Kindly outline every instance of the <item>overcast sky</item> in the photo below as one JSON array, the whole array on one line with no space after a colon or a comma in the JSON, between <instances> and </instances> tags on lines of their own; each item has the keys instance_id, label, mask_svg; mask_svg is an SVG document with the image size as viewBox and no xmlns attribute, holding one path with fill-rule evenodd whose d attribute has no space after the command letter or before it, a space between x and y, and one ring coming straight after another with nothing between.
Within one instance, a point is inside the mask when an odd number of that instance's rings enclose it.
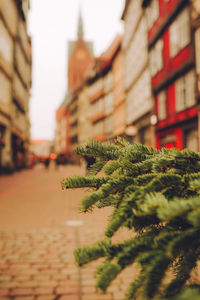
<instances>
[{"instance_id":1,"label":"overcast sky","mask_svg":"<svg viewBox=\"0 0 200 300\"><path fill-rule=\"evenodd\" d=\"M31 136L34 139L53 139L55 128L55 111L63 100L67 87L67 42L70 40L75 40L77 36L77 25L80 6L82 11L84 30L84 36L86 40L93 41L95 55L99 55L107 48L114 38L116 34L123 31L123 24L120 19L124 5L124 0L31 0L31 9L29 15L29 31L32 37L33 49L33 55L32 88L30 102Z\"/></svg>"}]
</instances>

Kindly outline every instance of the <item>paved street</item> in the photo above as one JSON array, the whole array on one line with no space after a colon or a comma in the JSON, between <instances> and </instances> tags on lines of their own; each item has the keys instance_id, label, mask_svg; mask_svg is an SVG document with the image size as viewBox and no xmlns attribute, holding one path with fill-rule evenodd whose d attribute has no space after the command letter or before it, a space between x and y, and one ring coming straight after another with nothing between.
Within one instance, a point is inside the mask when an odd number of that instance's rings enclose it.
<instances>
[{"instance_id":1,"label":"paved street","mask_svg":"<svg viewBox=\"0 0 200 300\"><path fill-rule=\"evenodd\" d=\"M91 263L81 269L77 268L74 262L73 251L79 245L89 245L103 238L103 229L105 228L110 210L106 209L96 211L92 214L79 214L78 209L80 200L87 191L76 190L62 191L60 182L64 177L75 174L85 174L78 166L68 166L55 170L53 165L47 170L41 165L32 170L22 171L11 176L0 176L0 300L12 299L17 300L52 300L56 299L63 300L123 300L123 294L128 284L133 277L133 269L128 269L114 281L106 294L99 294L95 287L95 269L98 262ZM128 233L121 232L115 239L124 238Z\"/></svg>"}]
</instances>

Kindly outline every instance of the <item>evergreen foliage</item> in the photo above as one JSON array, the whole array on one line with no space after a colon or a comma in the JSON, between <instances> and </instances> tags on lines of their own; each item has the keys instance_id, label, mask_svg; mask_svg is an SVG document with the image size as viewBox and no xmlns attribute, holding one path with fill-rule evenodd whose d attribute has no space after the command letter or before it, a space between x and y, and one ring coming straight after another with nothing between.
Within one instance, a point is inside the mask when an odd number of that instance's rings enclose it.
<instances>
[{"instance_id":1,"label":"evergreen foliage","mask_svg":"<svg viewBox=\"0 0 200 300\"><path fill-rule=\"evenodd\" d=\"M88 187L93 190L82 199L81 210L85 212L90 211L95 207L101 208L107 206L113 206L113 212L105 232L105 240L101 241L90 247L83 247L75 250L75 257L79 267L100 257L104 257L104 263L98 267L97 287L104 291L111 283L114 278L128 266L134 263L138 264L139 275L131 284L125 296L125 300L138 299L169 299L173 300L200 299L200 288L197 284L190 285L188 280L199 259L200 251L200 153L196 153L187 149L180 151L176 149L166 149L158 150L138 144L131 144L124 139L118 137L115 143L91 141L77 149L77 154L91 156L96 158L96 162L91 168L87 176L74 176L64 179L62 183L63 189ZM113 244L112 238L121 226L126 227L134 232L133 237L120 244Z\"/></svg>"}]
</instances>

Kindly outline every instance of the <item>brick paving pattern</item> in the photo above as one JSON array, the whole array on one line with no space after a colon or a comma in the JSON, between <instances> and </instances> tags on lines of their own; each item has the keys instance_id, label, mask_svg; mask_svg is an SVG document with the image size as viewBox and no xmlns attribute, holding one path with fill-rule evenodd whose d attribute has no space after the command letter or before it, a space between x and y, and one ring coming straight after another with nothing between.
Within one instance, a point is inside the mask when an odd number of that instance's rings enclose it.
<instances>
[{"instance_id":1,"label":"brick paving pattern","mask_svg":"<svg viewBox=\"0 0 200 300\"><path fill-rule=\"evenodd\" d=\"M97 211L93 214L78 214L78 204L80 200L85 192L75 191L61 191L59 181L66 176L79 173L82 174L84 171L75 166L62 167L57 171L51 166L50 170L44 170L41 165L34 170L25 171L9 176L0 176L0 222L0 300L12 299L19 300L123 300L123 296L128 284L133 278L134 271L132 267L124 271L113 283L108 289L107 294L102 294L97 291L95 287L95 270L100 261L93 262L79 269L75 264L73 252L76 247L83 245L90 245L103 237L103 229L106 225L109 210L105 210ZM128 233L121 232L116 239L124 238ZM76 225L77 220L83 222L75 226L69 225Z\"/></svg>"}]
</instances>

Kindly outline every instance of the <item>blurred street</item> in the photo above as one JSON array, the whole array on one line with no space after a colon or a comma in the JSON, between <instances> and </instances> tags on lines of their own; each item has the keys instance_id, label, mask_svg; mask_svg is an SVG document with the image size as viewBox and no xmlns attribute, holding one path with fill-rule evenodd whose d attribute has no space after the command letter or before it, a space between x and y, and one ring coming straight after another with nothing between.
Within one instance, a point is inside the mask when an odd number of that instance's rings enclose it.
<instances>
[{"instance_id":1,"label":"blurred street","mask_svg":"<svg viewBox=\"0 0 200 300\"><path fill-rule=\"evenodd\" d=\"M98 294L95 285L95 269L99 262L91 263L81 269L77 268L74 262L73 252L76 247L82 245L90 245L102 238L110 210L99 210L91 214L80 214L78 210L80 200L87 191L76 190L62 191L60 182L64 177L75 174L85 174L84 170L76 166L60 166L57 170L52 163L47 170L43 165L38 165L32 170L25 170L10 176L0 176L0 299L29 300L51 300L55 299L66 300L122 300L124 292L128 284L133 277L133 269L128 269L114 281L106 294ZM125 237L122 231L121 236ZM120 233L117 238L120 239Z\"/></svg>"}]
</instances>

